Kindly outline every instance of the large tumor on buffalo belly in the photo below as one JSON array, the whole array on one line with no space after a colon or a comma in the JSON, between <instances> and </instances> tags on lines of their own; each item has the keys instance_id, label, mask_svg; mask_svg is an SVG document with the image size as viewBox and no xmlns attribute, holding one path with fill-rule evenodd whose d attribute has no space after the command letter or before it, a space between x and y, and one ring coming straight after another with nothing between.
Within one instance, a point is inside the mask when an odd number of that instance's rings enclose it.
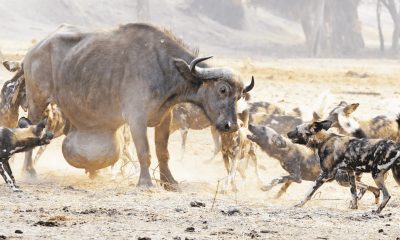
<instances>
[{"instance_id":1,"label":"large tumor on buffalo belly","mask_svg":"<svg viewBox=\"0 0 400 240\"><path fill-rule=\"evenodd\" d=\"M112 165L120 158L123 140L121 131L104 130L100 131L98 129L94 130L81 130L71 129L63 142L62 149L63 154L67 162L71 165L77 168L83 168L90 172L107 167Z\"/></svg>"}]
</instances>

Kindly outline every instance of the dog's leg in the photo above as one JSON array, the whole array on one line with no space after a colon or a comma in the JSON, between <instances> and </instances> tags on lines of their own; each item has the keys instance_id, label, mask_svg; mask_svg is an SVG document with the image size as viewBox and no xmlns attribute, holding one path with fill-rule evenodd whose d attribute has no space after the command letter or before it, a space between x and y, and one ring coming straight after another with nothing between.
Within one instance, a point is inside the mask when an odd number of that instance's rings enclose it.
<instances>
[{"instance_id":1,"label":"dog's leg","mask_svg":"<svg viewBox=\"0 0 400 240\"><path fill-rule=\"evenodd\" d=\"M21 192L21 190L16 186L15 185L12 179L6 170L5 166L4 168L4 163L0 163L0 173L7 184L14 192Z\"/></svg>"},{"instance_id":2,"label":"dog's leg","mask_svg":"<svg viewBox=\"0 0 400 240\"><path fill-rule=\"evenodd\" d=\"M182 136L181 151L180 161L183 161L185 152L186 144L187 137L188 133L188 129L186 128L182 128L184 129L180 129L181 135Z\"/></svg>"},{"instance_id":3,"label":"dog's leg","mask_svg":"<svg viewBox=\"0 0 400 240\"><path fill-rule=\"evenodd\" d=\"M229 187L230 170L230 163L228 154L223 153L223 155L224 165L227 172L227 175L225 179L225 183L223 189L221 191L222 195L223 194L227 193L228 185Z\"/></svg>"},{"instance_id":4,"label":"dog's leg","mask_svg":"<svg viewBox=\"0 0 400 240\"><path fill-rule=\"evenodd\" d=\"M283 184L281 188L277 194L275 198L277 198L277 199L281 197L284 193L286 193L287 190L290 185L291 185L292 181L287 181L287 182Z\"/></svg>"},{"instance_id":5,"label":"dog's leg","mask_svg":"<svg viewBox=\"0 0 400 240\"><path fill-rule=\"evenodd\" d=\"M301 181L300 177L295 175L288 175L290 176L285 176L274 179L269 184L262 187L261 188L262 191L269 191L273 187L279 184L285 184L285 183L290 181L291 182L296 182L300 183Z\"/></svg>"},{"instance_id":6,"label":"dog's leg","mask_svg":"<svg viewBox=\"0 0 400 240\"><path fill-rule=\"evenodd\" d=\"M352 209L356 209L358 208L357 197L357 190L355 176L354 171L347 171L349 176L350 184L350 190L352 197L352 199L350 203L350 208Z\"/></svg>"},{"instance_id":7,"label":"dog's leg","mask_svg":"<svg viewBox=\"0 0 400 240\"><path fill-rule=\"evenodd\" d=\"M257 178L257 182L258 186L262 186L263 184L263 183L259 175L258 163L257 158L255 152L255 146L252 142L251 145L251 147L249 152L249 156L254 165L254 168L255 174Z\"/></svg>"},{"instance_id":8,"label":"dog's leg","mask_svg":"<svg viewBox=\"0 0 400 240\"><path fill-rule=\"evenodd\" d=\"M385 175L384 171L382 171L376 174L373 174L373 178L376 184L382 192L383 196L383 199L380 205L376 211L376 213L380 213L382 210L386 205L390 199L391 197L386 187L384 181L385 179L384 175Z\"/></svg>"},{"instance_id":9,"label":"dog's leg","mask_svg":"<svg viewBox=\"0 0 400 240\"><path fill-rule=\"evenodd\" d=\"M375 204L377 204L379 203L380 191L378 188L371 186L368 185L360 181L357 181L356 179L356 185L359 190L360 188L360 191L358 195L358 200L362 200L361 199L367 190L373 193L375 197Z\"/></svg>"},{"instance_id":10,"label":"dog's leg","mask_svg":"<svg viewBox=\"0 0 400 240\"><path fill-rule=\"evenodd\" d=\"M33 165L35 166L43 153L44 153L45 150L47 145L42 145L44 146L40 146L38 151L37 152L33 161Z\"/></svg>"},{"instance_id":11,"label":"dog's leg","mask_svg":"<svg viewBox=\"0 0 400 240\"><path fill-rule=\"evenodd\" d=\"M230 172L230 181L232 186L232 190L237 193L238 189L236 185L235 179L236 177L237 166L238 162L236 154L232 159L232 162Z\"/></svg>"},{"instance_id":12,"label":"dog's leg","mask_svg":"<svg viewBox=\"0 0 400 240\"><path fill-rule=\"evenodd\" d=\"M298 204L295 205L295 207L302 207L305 203L309 201L313 195L325 182L329 180L329 179L326 177L330 175L329 174L325 172L321 172L320 174L307 194L304 200Z\"/></svg>"}]
</instances>

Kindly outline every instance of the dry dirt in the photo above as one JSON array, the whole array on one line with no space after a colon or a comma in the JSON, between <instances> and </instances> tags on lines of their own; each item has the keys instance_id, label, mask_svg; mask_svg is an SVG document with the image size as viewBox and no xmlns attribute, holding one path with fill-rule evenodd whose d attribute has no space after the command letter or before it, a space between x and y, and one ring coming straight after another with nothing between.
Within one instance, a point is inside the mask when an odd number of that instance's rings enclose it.
<instances>
[{"instance_id":1,"label":"dry dirt","mask_svg":"<svg viewBox=\"0 0 400 240\"><path fill-rule=\"evenodd\" d=\"M380 216L371 213L376 208L371 195L367 193L360 202L358 210L349 210L350 190L331 182L322 187L308 204L302 208L292 207L301 200L312 182L291 185L287 194L280 199L274 199L277 187L268 192L261 192L256 185L252 166L249 170L249 179L244 183L238 178L241 189L238 193L218 194L213 202L219 179L224 178L225 174L220 154L213 163L203 163L211 156L213 146L209 130L189 132L186 155L183 162L178 161L180 150L180 134L175 132L170 139L171 166L173 174L181 183L182 193L168 192L158 187L147 190L139 189L134 186L138 178L133 169L128 169L127 176L121 176L115 181L110 181L110 170L104 169L97 180L89 180L82 170L72 168L64 160L61 153L62 138L53 141L37 165L38 177L37 181L29 181L19 174L24 155L19 154L13 162L13 168L23 193L12 193L4 184L0 184L0 239L160 239L370 239L400 239L400 188L389 175L387 180L392 199ZM298 106L313 107L319 94L325 90L329 90L336 96L335 103L341 100L360 102L356 115L361 118L367 118L382 114L393 114L398 111L399 87L398 77L400 77L399 60L327 60L289 59L260 62L237 60L222 61L217 64L228 64L241 71L246 81L253 74L257 80L253 100L273 101L288 109ZM267 169L261 171L262 181L267 182L284 173L277 161L258 150L258 160ZM204 202L205 207L190 207L192 201ZM0 79L5 80L10 76L0 69ZM153 169L157 166L152 143ZM372 184L371 177L366 173L363 180ZM150 139L153 139L153 130L149 129Z\"/></svg>"}]
</instances>

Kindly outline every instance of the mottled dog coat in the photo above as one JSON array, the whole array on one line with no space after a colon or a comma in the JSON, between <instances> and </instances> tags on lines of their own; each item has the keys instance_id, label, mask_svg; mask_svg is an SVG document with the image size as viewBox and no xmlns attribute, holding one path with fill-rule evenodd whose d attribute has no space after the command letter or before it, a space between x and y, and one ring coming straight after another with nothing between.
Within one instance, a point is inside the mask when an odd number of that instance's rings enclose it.
<instances>
[{"instance_id":1,"label":"mottled dog coat","mask_svg":"<svg viewBox=\"0 0 400 240\"><path fill-rule=\"evenodd\" d=\"M263 125L270 127L280 134L285 134L299 124L303 123L301 117L301 113L299 109L294 109L292 113L286 113L283 109L276 105L266 102L255 102L249 104L249 119L250 117L249 123L256 125Z\"/></svg>"},{"instance_id":2,"label":"mottled dog coat","mask_svg":"<svg viewBox=\"0 0 400 240\"><path fill-rule=\"evenodd\" d=\"M242 125L237 132L229 133L221 133L221 137L222 147L221 151L222 153L224 162L228 175L226 179L224 187L223 192L226 192L230 181L235 192L237 189L235 182L236 171L238 171L243 179L244 181L246 178L246 171L250 160L254 163L255 167L255 172L259 182L260 180L258 170L257 159L255 153L255 146L252 142L247 139L248 129Z\"/></svg>"},{"instance_id":3,"label":"mottled dog coat","mask_svg":"<svg viewBox=\"0 0 400 240\"><path fill-rule=\"evenodd\" d=\"M313 151L305 146L293 143L277 133L271 128L264 126L256 126L250 125L249 129L252 134L246 137L258 144L265 153L279 161L283 169L287 171L289 175L274 179L271 183L261 188L262 190L267 191L279 184L283 184L276 197L278 198L284 194L292 182L300 183L304 180L309 181L315 181L320 173L321 171L319 159ZM360 199L367 189L373 193L374 193L376 202L379 201L379 189L367 185L362 183L357 178L357 186L361 191L359 197ZM336 181L343 186L349 186L349 178L346 172L341 171L340 174L336 174Z\"/></svg>"},{"instance_id":4,"label":"mottled dog coat","mask_svg":"<svg viewBox=\"0 0 400 240\"><path fill-rule=\"evenodd\" d=\"M351 114L359 107L358 103L347 104L349 103L342 101L329 113L327 120L332 121L332 126L337 128L341 134L350 135L354 137L361 138L384 139L400 142L400 115L395 119L390 119L389 117L381 115L368 120L360 121L356 120ZM400 167L394 166L392 169L393 177L400 186Z\"/></svg>"},{"instance_id":5,"label":"mottled dog coat","mask_svg":"<svg viewBox=\"0 0 400 240\"><path fill-rule=\"evenodd\" d=\"M352 199L350 208L357 209L357 198L355 176L355 172L371 172L375 182L383 194L383 200L376 212L380 213L391 197L385 185L385 173L394 166L400 166L400 144L391 140L373 139L362 139L334 134L326 132L332 125L331 121L327 120L319 122L314 122L310 124L303 124L298 126L292 131L288 133L288 137L295 143L306 145L318 152L321 165L321 172L316 180L314 185L304 200L298 206L304 205L312 196L320 186L324 183L335 178L337 171L341 169L347 172L350 179Z\"/></svg>"},{"instance_id":6,"label":"mottled dog coat","mask_svg":"<svg viewBox=\"0 0 400 240\"><path fill-rule=\"evenodd\" d=\"M40 122L38 125L31 125L31 122L25 118L21 118L18 123L18 128L0 128L0 173L9 187L16 192L20 191L19 187L17 186L9 164L9 160L12 155L19 152L23 152L31 149L35 147L43 145L48 144L53 137L53 134L45 129L45 120Z\"/></svg>"}]
</instances>

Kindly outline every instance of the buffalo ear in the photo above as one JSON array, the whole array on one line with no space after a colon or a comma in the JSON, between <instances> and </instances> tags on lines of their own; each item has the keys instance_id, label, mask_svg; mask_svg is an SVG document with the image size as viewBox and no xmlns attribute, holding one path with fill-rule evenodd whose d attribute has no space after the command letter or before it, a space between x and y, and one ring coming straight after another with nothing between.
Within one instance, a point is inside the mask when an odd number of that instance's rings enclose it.
<instances>
[{"instance_id":1,"label":"buffalo ear","mask_svg":"<svg viewBox=\"0 0 400 240\"><path fill-rule=\"evenodd\" d=\"M359 106L359 103L355 103L348 105L343 109L345 110L343 110L346 115L347 116L354 112Z\"/></svg>"},{"instance_id":2,"label":"buffalo ear","mask_svg":"<svg viewBox=\"0 0 400 240\"><path fill-rule=\"evenodd\" d=\"M186 61L185 61L182 59L181 59L178 58L173 60L175 65L177 69L184 79L188 80L192 82L196 82L196 80L194 76L192 74L190 70L190 68Z\"/></svg>"},{"instance_id":3,"label":"buffalo ear","mask_svg":"<svg viewBox=\"0 0 400 240\"><path fill-rule=\"evenodd\" d=\"M18 128L28 128L31 124L32 126L32 122L29 119L25 117L21 117L18 122Z\"/></svg>"},{"instance_id":4,"label":"buffalo ear","mask_svg":"<svg viewBox=\"0 0 400 240\"><path fill-rule=\"evenodd\" d=\"M312 131L312 132L316 133L322 130L327 130L331 127L332 123L332 121L328 120L323 120L325 121L313 122L313 123L310 127L310 128Z\"/></svg>"}]
</instances>

